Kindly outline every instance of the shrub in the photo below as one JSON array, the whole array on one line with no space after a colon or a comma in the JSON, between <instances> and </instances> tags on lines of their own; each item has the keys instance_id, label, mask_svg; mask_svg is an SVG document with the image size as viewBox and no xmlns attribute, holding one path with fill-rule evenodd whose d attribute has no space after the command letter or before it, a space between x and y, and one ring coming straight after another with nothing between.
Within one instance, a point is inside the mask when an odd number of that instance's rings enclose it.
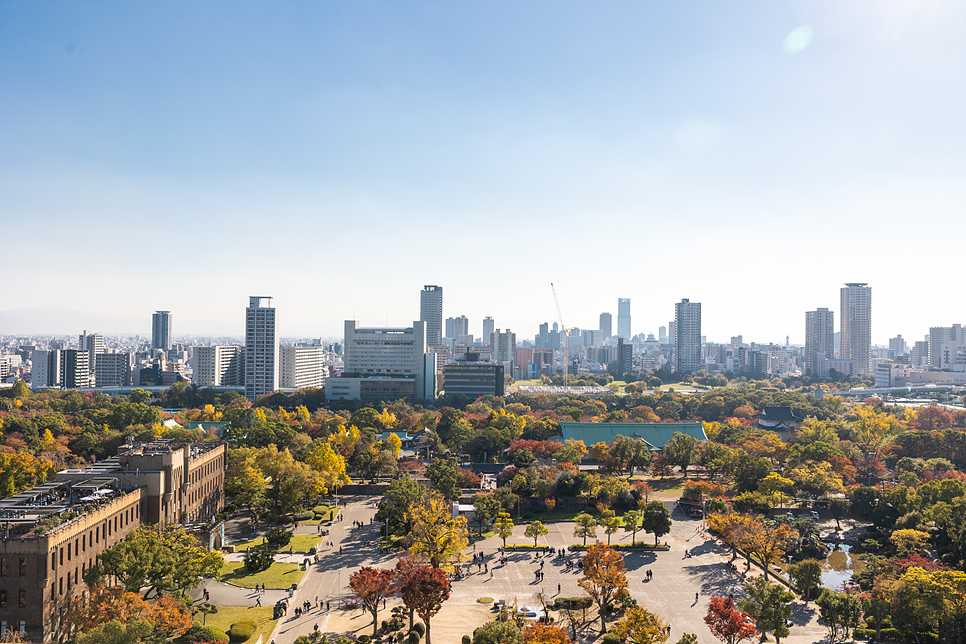
<instances>
[{"instance_id":1,"label":"shrub","mask_svg":"<svg viewBox=\"0 0 966 644\"><path fill-rule=\"evenodd\" d=\"M367 635L361 635L357 638L357 642L360 644L369 644L371 638Z\"/></svg>"},{"instance_id":2,"label":"shrub","mask_svg":"<svg viewBox=\"0 0 966 644\"><path fill-rule=\"evenodd\" d=\"M603 644L621 644L622 640L618 635L612 632L607 632L603 637Z\"/></svg>"},{"instance_id":3,"label":"shrub","mask_svg":"<svg viewBox=\"0 0 966 644\"><path fill-rule=\"evenodd\" d=\"M472 641L470 636L468 635L464 635L461 639L461 644L471 644Z\"/></svg>"},{"instance_id":4,"label":"shrub","mask_svg":"<svg viewBox=\"0 0 966 644\"><path fill-rule=\"evenodd\" d=\"M253 572L257 572L268 569L274 561L274 557L265 545L259 545L251 548L246 552L243 559L246 570Z\"/></svg>"},{"instance_id":5,"label":"shrub","mask_svg":"<svg viewBox=\"0 0 966 644\"><path fill-rule=\"evenodd\" d=\"M196 624L184 634L183 639L190 644L202 642L228 643L229 639L228 635L223 631L213 626L201 626Z\"/></svg>"},{"instance_id":6,"label":"shrub","mask_svg":"<svg viewBox=\"0 0 966 644\"><path fill-rule=\"evenodd\" d=\"M420 640L420 635L415 630L411 630L408 635L408 644L417 644Z\"/></svg>"},{"instance_id":7,"label":"shrub","mask_svg":"<svg viewBox=\"0 0 966 644\"><path fill-rule=\"evenodd\" d=\"M886 628L881 630L881 635L882 639L887 640L891 640L901 642L905 640L902 634L898 629L892 628Z\"/></svg>"},{"instance_id":8,"label":"shrub","mask_svg":"<svg viewBox=\"0 0 966 644\"><path fill-rule=\"evenodd\" d=\"M425 626L422 622L418 622L413 625L412 630L413 631L417 632L420 637L425 636Z\"/></svg>"},{"instance_id":9,"label":"shrub","mask_svg":"<svg viewBox=\"0 0 966 644\"><path fill-rule=\"evenodd\" d=\"M310 520L314 518L314 512L310 510L305 510L296 514L294 518L298 521L306 521Z\"/></svg>"},{"instance_id":10,"label":"shrub","mask_svg":"<svg viewBox=\"0 0 966 644\"><path fill-rule=\"evenodd\" d=\"M875 629L854 629L854 639L862 639L866 640L872 638L875 634Z\"/></svg>"},{"instance_id":11,"label":"shrub","mask_svg":"<svg viewBox=\"0 0 966 644\"><path fill-rule=\"evenodd\" d=\"M268 530L265 535L265 541L271 546L278 548L284 547L289 544L292 538L293 534L284 528L276 527Z\"/></svg>"},{"instance_id":12,"label":"shrub","mask_svg":"<svg viewBox=\"0 0 966 644\"><path fill-rule=\"evenodd\" d=\"M576 609L591 608L593 602L590 597L559 597L554 600L553 608L556 610L567 609L573 610Z\"/></svg>"},{"instance_id":13,"label":"shrub","mask_svg":"<svg viewBox=\"0 0 966 644\"><path fill-rule=\"evenodd\" d=\"M230 640L233 642L243 642L250 638L254 633L257 627L256 621L247 619L238 622L231 625L228 635Z\"/></svg>"}]
</instances>

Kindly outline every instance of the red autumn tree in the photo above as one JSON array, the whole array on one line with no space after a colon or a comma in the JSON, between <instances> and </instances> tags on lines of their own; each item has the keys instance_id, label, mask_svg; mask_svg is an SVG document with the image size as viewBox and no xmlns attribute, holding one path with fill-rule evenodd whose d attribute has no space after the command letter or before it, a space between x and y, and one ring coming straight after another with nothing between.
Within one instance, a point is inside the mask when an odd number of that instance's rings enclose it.
<instances>
[{"instance_id":1,"label":"red autumn tree","mask_svg":"<svg viewBox=\"0 0 966 644\"><path fill-rule=\"evenodd\" d=\"M350 576L349 584L355 594L361 600L363 607L373 615L373 638L378 635L378 611L381 602L395 593L393 570L368 567L363 567Z\"/></svg>"},{"instance_id":2,"label":"red autumn tree","mask_svg":"<svg viewBox=\"0 0 966 644\"><path fill-rule=\"evenodd\" d=\"M538 622L527 627L521 631L521 642L524 644L571 644L571 641L564 629L547 624Z\"/></svg>"},{"instance_id":3,"label":"red autumn tree","mask_svg":"<svg viewBox=\"0 0 966 644\"><path fill-rule=\"evenodd\" d=\"M404 580L399 592L406 607L418 614L425 624L426 628L426 644L431 644L431 618L441 609L442 603L450 597L450 583L445 574L442 570L423 564L411 570Z\"/></svg>"},{"instance_id":4,"label":"red autumn tree","mask_svg":"<svg viewBox=\"0 0 966 644\"><path fill-rule=\"evenodd\" d=\"M756 629L756 621L745 612L738 608L732 598L722 598L716 597L711 600L708 612L704 619L714 636L727 644L736 644L740 641L759 635Z\"/></svg>"},{"instance_id":5,"label":"red autumn tree","mask_svg":"<svg viewBox=\"0 0 966 644\"><path fill-rule=\"evenodd\" d=\"M604 544L596 544L589 547L583 559L584 567L583 577L577 582L591 597L598 606L601 623L601 637L606 633L606 607L627 593L628 585L623 557L616 551Z\"/></svg>"}]
</instances>

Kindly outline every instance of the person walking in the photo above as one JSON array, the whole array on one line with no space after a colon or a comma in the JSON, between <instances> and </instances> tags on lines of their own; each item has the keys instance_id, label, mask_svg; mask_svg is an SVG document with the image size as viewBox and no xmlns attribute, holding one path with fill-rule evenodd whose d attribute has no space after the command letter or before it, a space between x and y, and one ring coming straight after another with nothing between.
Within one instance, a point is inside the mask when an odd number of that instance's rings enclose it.
<instances>
[{"instance_id":1,"label":"person walking","mask_svg":"<svg viewBox=\"0 0 966 644\"><path fill-rule=\"evenodd\" d=\"M557 594L560 595L561 593L561 584L558 583L558 590Z\"/></svg>"},{"instance_id":2,"label":"person walking","mask_svg":"<svg viewBox=\"0 0 966 644\"><path fill-rule=\"evenodd\" d=\"M256 599L256 605L257 607L261 607L261 596L259 595Z\"/></svg>"},{"instance_id":3,"label":"person walking","mask_svg":"<svg viewBox=\"0 0 966 644\"><path fill-rule=\"evenodd\" d=\"M698 601L699 597L699 593L697 591L695 594L695 605Z\"/></svg>"}]
</instances>

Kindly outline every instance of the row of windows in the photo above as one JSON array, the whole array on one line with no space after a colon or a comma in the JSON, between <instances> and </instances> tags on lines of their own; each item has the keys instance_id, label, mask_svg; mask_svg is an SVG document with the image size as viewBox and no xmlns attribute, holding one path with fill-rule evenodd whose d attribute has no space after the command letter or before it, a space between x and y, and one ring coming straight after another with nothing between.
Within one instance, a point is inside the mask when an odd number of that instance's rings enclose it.
<instances>
[{"instance_id":1,"label":"row of windows","mask_svg":"<svg viewBox=\"0 0 966 644\"><path fill-rule=\"evenodd\" d=\"M8 591L4 589L0 589L0 608L6 608L8 605ZM19 589L19 607L26 607L26 589Z\"/></svg>"},{"instance_id":2,"label":"row of windows","mask_svg":"<svg viewBox=\"0 0 966 644\"><path fill-rule=\"evenodd\" d=\"M5 577L9 575L8 562L7 558L0 558L0 576ZM22 556L19 560L19 576L26 576L27 572L27 559Z\"/></svg>"}]
</instances>

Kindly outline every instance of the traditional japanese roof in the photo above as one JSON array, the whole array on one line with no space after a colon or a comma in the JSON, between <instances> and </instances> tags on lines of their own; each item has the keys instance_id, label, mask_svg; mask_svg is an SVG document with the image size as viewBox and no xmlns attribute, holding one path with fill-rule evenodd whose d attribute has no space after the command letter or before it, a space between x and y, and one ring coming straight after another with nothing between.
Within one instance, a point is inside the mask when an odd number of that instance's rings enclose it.
<instances>
[{"instance_id":1,"label":"traditional japanese roof","mask_svg":"<svg viewBox=\"0 0 966 644\"><path fill-rule=\"evenodd\" d=\"M669 423L603 423L561 422L561 434L564 440L569 439L581 440L588 446L601 442L612 444L618 435L634 439L642 439L648 444L651 451L660 451L671 438L673 433L680 432L700 440L708 440L701 422Z\"/></svg>"},{"instance_id":2,"label":"traditional japanese roof","mask_svg":"<svg viewBox=\"0 0 966 644\"><path fill-rule=\"evenodd\" d=\"M764 407L761 413L756 416L758 419L774 422L780 422L797 423L802 420L795 416L791 407L783 406L778 407Z\"/></svg>"}]
</instances>

